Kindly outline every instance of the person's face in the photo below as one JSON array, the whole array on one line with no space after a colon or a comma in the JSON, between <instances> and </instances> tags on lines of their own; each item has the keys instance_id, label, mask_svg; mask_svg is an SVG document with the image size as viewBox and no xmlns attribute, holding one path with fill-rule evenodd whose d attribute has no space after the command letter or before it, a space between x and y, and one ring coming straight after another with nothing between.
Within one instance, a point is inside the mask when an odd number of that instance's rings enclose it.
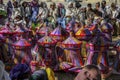
<instances>
[{"instance_id":1,"label":"person's face","mask_svg":"<svg viewBox=\"0 0 120 80\"><path fill-rule=\"evenodd\" d=\"M89 6L88 9L89 10L92 8Z\"/></svg>"},{"instance_id":2,"label":"person's face","mask_svg":"<svg viewBox=\"0 0 120 80\"><path fill-rule=\"evenodd\" d=\"M50 8L53 9L56 7L53 5L51 5Z\"/></svg>"},{"instance_id":3,"label":"person's face","mask_svg":"<svg viewBox=\"0 0 120 80\"><path fill-rule=\"evenodd\" d=\"M97 9L98 7L99 9L100 5L98 3L95 5Z\"/></svg>"},{"instance_id":4,"label":"person's face","mask_svg":"<svg viewBox=\"0 0 120 80\"><path fill-rule=\"evenodd\" d=\"M93 69L91 70L86 69L82 69L75 79L76 80L97 80L97 75L98 75L97 71Z\"/></svg>"},{"instance_id":5,"label":"person's face","mask_svg":"<svg viewBox=\"0 0 120 80\"><path fill-rule=\"evenodd\" d=\"M106 6L106 3L104 2L102 2L103 6Z\"/></svg>"},{"instance_id":6,"label":"person's face","mask_svg":"<svg viewBox=\"0 0 120 80\"><path fill-rule=\"evenodd\" d=\"M73 3L72 3L68 6L71 8L73 8Z\"/></svg>"}]
</instances>

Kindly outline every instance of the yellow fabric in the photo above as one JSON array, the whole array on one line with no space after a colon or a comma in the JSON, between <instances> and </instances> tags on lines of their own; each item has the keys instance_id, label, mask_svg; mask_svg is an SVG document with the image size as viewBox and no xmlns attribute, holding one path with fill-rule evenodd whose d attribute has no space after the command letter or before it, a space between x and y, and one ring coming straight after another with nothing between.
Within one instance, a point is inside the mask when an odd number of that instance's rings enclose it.
<instances>
[{"instance_id":1,"label":"yellow fabric","mask_svg":"<svg viewBox=\"0 0 120 80\"><path fill-rule=\"evenodd\" d=\"M54 72L53 72L51 68L46 68L46 71L48 76L48 80L55 80Z\"/></svg>"}]
</instances>

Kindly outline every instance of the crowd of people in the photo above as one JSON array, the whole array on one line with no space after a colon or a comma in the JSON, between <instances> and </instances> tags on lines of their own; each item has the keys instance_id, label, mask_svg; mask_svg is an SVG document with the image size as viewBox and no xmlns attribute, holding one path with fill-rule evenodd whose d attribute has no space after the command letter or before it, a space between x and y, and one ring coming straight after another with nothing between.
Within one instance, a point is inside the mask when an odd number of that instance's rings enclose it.
<instances>
[{"instance_id":1,"label":"crowd of people","mask_svg":"<svg viewBox=\"0 0 120 80\"><path fill-rule=\"evenodd\" d=\"M68 6L66 8L63 3L55 4L54 2L50 3L50 6L46 6L48 5L44 2L38 2L38 0L35 0L31 2L26 2L14 1L9 0L7 4L5 5L2 0L1 1L1 8L5 9L7 11L7 15L8 21L15 23L13 24L20 23L22 19L22 23L27 27L31 27L32 22L33 23L37 23L41 21L49 22L47 21L52 18L54 20L50 20L51 22L55 22L52 24L56 24L55 20L56 21L61 19L59 18L65 18L74 17L75 21L82 22L82 24L90 24L90 23L90 19L92 24L94 22L92 21L99 20L97 19L103 20L103 19L108 22L110 22L113 26L114 24L114 31L113 35L116 36L118 36L120 33L119 26L120 20L119 22L120 16L120 7L113 3L109 6L106 3L106 1L101 2L101 3L99 2L95 4L95 8L94 5L93 7L91 3L87 4L87 7L82 6L80 3L76 2L69 2ZM52 17L51 18L47 19L48 17ZM65 27L65 26L66 25L62 26ZM89 22L86 21L88 21L89 19Z\"/></svg>"},{"instance_id":2,"label":"crowd of people","mask_svg":"<svg viewBox=\"0 0 120 80\"><path fill-rule=\"evenodd\" d=\"M0 80L55 80L54 71L62 70L67 72L71 71L79 73L74 80L101 80L101 72L103 74L102 78L106 78L115 70L117 74L120 70L119 64L120 64L119 54L120 52L120 40L116 41L115 44L112 40L112 37L120 37L120 7L114 3L107 5L106 1L98 2L94 6L90 3L87 4L87 6L83 6L78 2L74 2L72 1L67 4L67 6L62 3L57 4L54 2L50 2L50 5L48 6L47 2L42 2L38 0L33 0L29 2L25 1L17 0L9 0L5 5L3 1L4 0L0 0L0 61ZM111 45L113 50L117 52L116 53L114 61L110 62L109 58L110 50ZM7 71L10 71L8 75Z\"/></svg>"}]
</instances>

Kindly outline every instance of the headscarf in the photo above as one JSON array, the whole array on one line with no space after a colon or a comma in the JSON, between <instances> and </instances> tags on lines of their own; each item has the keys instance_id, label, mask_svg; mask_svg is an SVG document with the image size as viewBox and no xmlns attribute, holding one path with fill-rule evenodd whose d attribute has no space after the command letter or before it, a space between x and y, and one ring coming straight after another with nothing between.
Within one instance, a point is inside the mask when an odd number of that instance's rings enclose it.
<instances>
[{"instance_id":1,"label":"headscarf","mask_svg":"<svg viewBox=\"0 0 120 80\"><path fill-rule=\"evenodd\" d=\"M120 39L118 41L117 39L116 45L115 43L116 47L120 47Z\"/></svg>"},{"instance_id":2,"label":"headscarf","mask_svg":"<svg viewBox=\"0 0 120 80\"><path fill-rule=\"evenodd\" d=\"M29 80L48 80L47 74L45 70L43 69L39 70L34 72Z\"/></svg>"},{"instance_id":3,"label":"headscarf","mask_svg":"<svg viewBox=\"0 0 120 80\"><path fill-rule=\"evenodd\" d=\"M17 79L21 79L21 80L25 78L24 76L23 78L24 75L29 74L31 70L30 71L30 67L26 64L17 64L10 72L10 78L13 80Z\"/></svg>"},{"instance_id":4,"label":"headscarf","mask_svg":"<svg viewBox=\"0 0 120 80\"><path fill-rule=\"evenodd\" d=\"M5 71L5 66L1 60L0 62L0 80L11 80L9 77L8 73Z\"/></svg>"}]
</instances>

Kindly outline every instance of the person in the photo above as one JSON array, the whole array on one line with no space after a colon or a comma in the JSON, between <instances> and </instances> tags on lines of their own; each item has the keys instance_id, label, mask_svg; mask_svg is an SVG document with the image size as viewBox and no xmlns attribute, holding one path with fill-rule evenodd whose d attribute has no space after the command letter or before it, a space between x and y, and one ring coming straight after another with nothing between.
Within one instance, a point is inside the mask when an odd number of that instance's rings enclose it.
<instances>
[{"instance_id":1,"label":"person","mask_svg":"<svg viewBox=\"0 0 120 80\"><path fill-rule=\"evenodd\" d=\"M42 21L46 20L47 16L48 18L48 8L46 3L45 2L41 2L41 7L39 8L39 12L37 17L38 19L36 20L44 20Z\"/></svg>"},{"instance_id":2,"label":"person","mask_svg":"<svg viewBox=\"0 0 120 80\"><path fill-rule=\"evenodd\" d=\"M38 70L37 70L34 72L33 73L30 78L29 80L55 80L54 72L53 71L50 67L50 62L47 60L44 61L45 65L45 66L41 68Z\"/></svg>"},{"instance_id":3,"label":"person","mask_svg":"<svg viewBox=\"0 0 120 80\"><path fill-rule=\"evenodd\" d=\"M118 20L117 22L117 16L119 15L119 11L118 11L116 6L115 3L112 3L108 13L110 17L110 22L113 26L114 29L113 36L117 36L118 29L116 28L118 27L117 24Z\"/></svg>"},{"instance_id":4,"label":"person","mask_svg":"<svg viewBox=\"0 0 120 80\"><path fill-rule=\"evenodd\" d=\"M21 7L19 6L17 1L16 1L14 2L13 3L13 8L12 13L12 17L11 17L13 21L16 17L16 16L20 15L21 17Z\"/></svg>"},{"instance_id":5,"label":"person","mask_svg":"<svg viewBox=\"0 0 120 80\"><path fill-rule=\"evenodd\" d=\"M56 9L56 5L53 1L50 5L49 12L49 16L53 16L54 18L55 20L56 18L55 13Z\"/></svg>"},{"instance_id":6,"label":"person","mask_svg":"<svg viewBox=\"0 0 120 80\"><path fill-rule=\"evenodd\" d=\"M11 0L9 0L7 3L7 13L8 21L10 21L12 15L13 9L13 4Z\"/></svg>"},{"instance_id":7,"label":"person","mask_svg":"<svg viewBox=\"0 0 120 80\"><path fill-rule=\"evenodd\" d=\"M75 78L74 80L101 80L101 75L100 71L98 67L94 65L86 65L78 74Z\"/></svg>"},{"instance_id":8,"label":"person","mask_svg":"<svg viewBox=\"0 0 120 80\"><path fill-rule=\"evenodd\" d=\"M62 3L58 3L55 14L56 16L56 18L64 18L66 14L66 10L64 5Z\"/></svg>"},{"instance_id":9,"label":"person","mask_svg":"<svg viewBox=\"0 0 120 80\"><path fill-rule=\"evenodd\" d=\"M31 71L30 67L26 64L17 64L10 72L10 76L11 80L22 80L29 79L30 74L31 76Z\"/></svg>"},{"instance_id":10,"label":"person","mask_svg":"<svg viewBox=\"0 0 120 80\"><path fill-rule=\"evenodd\" d=\"M25 18L29 18L30 20L31 13L31 9L29 4L27 4L29 3L24 1L22 4L21 8L22 12L21 10L22 14L22 17Z\"/></svg>"},{"instance_id":11,"label":"person","mask_svg":"<svg viewBox=\"0 0 120 80\"><path fill-rule=\"evenodd\" d=\"M39 4L37 0L32 0L30 4L31 8L31 20L34 24L35 23L37 22L37 18L39 11Z\"/></svg>"},{"instance_id":12,"label":"person","mask_svg":"<svg viewBox=\"0 0 120 80\"><path fill-rule=\"evenodd\" d=\"M69 1L68 6L66 10L66 16L72 16L73 17L75 13L75 7L74 2L70 2Z\"/></svg>"},{"instance_id":13,"label":"person","mask_svg":"<svg viewBox=\"0 0 120 80\"><path fill-rule=\"evenodd\" d=\"M0 0L0 25L4 25L5 23L6 17L7 15L6 6L3 1L4 0Z\"/></svg>"},{"instance_id":14,"label":"person","mask_svg":"<svg viewBox=\"0 0 120 80\"><path fill-rule=\"evenodd\" d=\"M95 5L95 7L94 11L97 11L99 13L98 16L102 17L102 12L100 7L100 3L98 1Z\"/></svg>"},{"instance_id":15,"label":"person","mask_svg":"<svg viewBox=\"0 0 120 80\"><path fill-rule=\"evenodd\" d=\"M4 63L0 60L0 80L11 80L8 73L5 71L5 67Z\"/></svg>"},{"instance_id":16,"label":"person","mask_svg":"<svg viewBox=\"0 0 120 80\"><path fill-rule=\"evenodd\" d=\"M103 18L107 18L108 17L107 12L108 5L107 7L106 2L105 0L101 2L101 6L102 16Z\"/></svg>"},{"instance_id":17,"label":"person","mask_svg":"<svg viewBox=\"0 0 120 80\"><path fill-rule=\"evenodd\" d=\"M93 16L94 14L92 7L92 4L90 3L87 4L86 17L89 18L93 19L95 17Z\"/></svg>"}]
</instances>

